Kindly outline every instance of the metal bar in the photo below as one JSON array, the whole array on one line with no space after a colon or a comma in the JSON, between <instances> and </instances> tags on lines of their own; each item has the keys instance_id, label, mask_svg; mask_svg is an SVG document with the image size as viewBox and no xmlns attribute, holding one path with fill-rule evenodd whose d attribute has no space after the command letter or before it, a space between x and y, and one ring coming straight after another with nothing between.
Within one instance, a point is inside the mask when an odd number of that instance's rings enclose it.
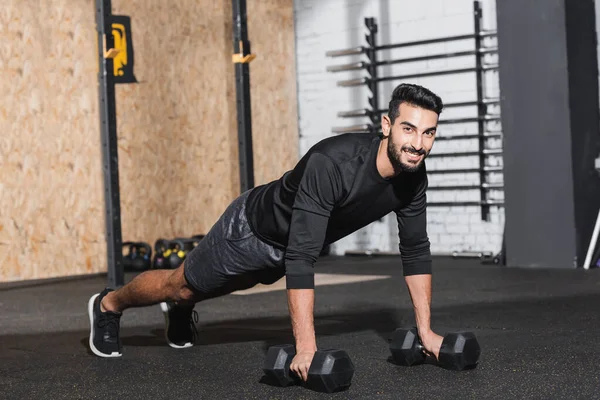
<instances>
[{"instance_id":1,"label":"metal bar","mask_svg":"<svg viewBox=\"0 0 600 400\"><path fill-rule=\"evenodd\" d=\"M235 62L236 93L239 158L240 188L242 193L254 187L253 149L252 138L251 105L249 62ZM234 54L240 54L244 56L252 54L248 37L246 0L232 0L233 28L233 46Z\"/></svg>"},{"instance_id":2,"label":"metal bar","mask_svg":"<svg viewBox=\"0 0 600 400\"><path fill-rule=\"evenodd\" d=\"M478 54L475 50L467 50L469 51L452 52L408 58L375 62L374 66L381 66L397 64L432 60L459 57ZM326 67L327 72L337 72L363 69L371 67L373 63L362 62L357 62L346 64L331 66ZM496 48L486 48L479 50L480 54L485 54L494 53L499 50Z\"/></svg>"},{"instance_id":3,"label":"metal bar","mask_svg":"<svg viewBox=\"0 0 600 400\"><path fill-rule=\"evenodd\" d=\"M477 106L477 105L482 103L486 105L493 104L499 104L501 99L497 98L489 98L487 99L482 99L484 100L480 102L478 101L472 101L460 102L444 104L444 108L451 108L469 106ZM376 111L380 114L384 114L388 112L388 109L380 109Z\"/></svg>"},{"instance_id":4,"label":"metal bar","mask_svg":"<svg viewBox=\"0 0 600 400\"><path fill-rule=\"evenodd\" d=\"M368 116L373 113L371 110L367 109L359 109L361 110L356 110L339 112L338 111L337 116L343 118L357 117L361 117Z\"/></svg>"},{"instance_id":5,"label":"metal bar","mask_svg":"<svg viewBox=\"0 0 600 400\"><path fill-rule=\"evenodd\" d=\"M114 288L124 285L124 269L122 263L122 234L120 204L119 182L115 88L112 58L106 58L104 51L114 48L114 38L112 34L112 9L111 0L96 0L96 24L99 70L98 74L100 127L103 161L104 189L104 195L106 212L105 217L106 229L108 286Z\"/></svg>"},{"instance_id":6,"label":"metal bar","mask_svg":"<svg viewBox=\"0 0 600 400\"><path fill-rule=\"evenodd\" d=\"M481 23L482 11L481 6L478 0L473 1L473 3L475 39L476 61L477 72L476 70L476 82L477 96L478 102L484 98L484 91L483 87L484 81L483 73L482 69L483 65L483 57L479 52L482 47L481 38L478 34L481 30ZM485 156L483 152L485 148L485 140L484 136L486 107L481 103L477 106L478 112L478 118L479 150L480 150L479 163L482 169L485 165ZM488 222L490 217L489 207L482 207L481 212L481 219ZM486 197L486 193L482 184L480 195L482 202ZM480 182L485 182L485 174L482 170L480 173Z\"/></svg>"},{"instance_id":7,"label":"metal bar","mask_svg":"<svg viewBox=\"0 0 600 400\"><path fill-rule=\"evenodd\" d=\"M326 54L327 57L336 57L350 55L357 55L362 54L366 51L365 47L360 46L358 47L346 49L338 50L327 51Z\"/></svg>"},{"instance_id":8,"label":"metal bar","mask_svg":"<svg viewBox=\"0 0 600 400\"><path fill-rule=\"evenodd\" d=\"M483 169L477 167L478 168L466 168L456 169L432 170L428 169L426 174L430 175L432 174L435 175L445 174L458 173L472 173L479 172ZM485 166L482 171L487 172L502 172L504 167L495 166Z\"/></svg>"},{"instance_id":9,"label":"metal bar","mask_svg":"<svg viewBox=\"0 0 600 400\"><path fill-rule=\"evenodd\" d=\"M371 125L367 124L362 124L360 125L356 125L345 127L336 127L332 128L331 132L335 134L349 133L352 132L365 133L369 133L373 132L375 128Z\"/></svg>"},{"instance_id":10,"label":"metal bar","mask_svg":"<svg viewBox=\"0 0 600 400\"><path fill-rule=\"evenodd\" d=\"M391 65L394 64L406 63L424 61L440 59L444 59L478 54L476 50L469 50L469 51L465 51L445 53L423 56L401 59L382 61L376 63L377 66ZM497 52L499 50L496 48L489 48L487 49L480 49L478 53L484 54Z\"/></svg>"},{"instance_id":11,"label":"metal bar","mask_svg":"<svg viewBox=\"0 0 600 400\"><path fill-rule=\"evenodd\" d=\"M418 45L422 45L454 41L470 39L477 37L475 34L466 34L462 35L453 36L442 38L438 38L425 40L408 42L379 46L375 50L382 50L414 46ZM496 31L482 31L479 36L482 37L496 36Z\"/></svg>"},{"instance_id":12,"label":"metal bar","mask_svg":"<svg viewBox=\"0 0 600 400\"><path fill-rule=\"evenodd\" d=\"M481 101L474 101L460 102L444 104L444 108L464 107L465 106L476 106L480 104L486 104L484 105L495 104L499 104L501 99L497 98L490 98L488 99L484 99Z\"/></svg>"},{"instance_id":13,"label":"metal bar","mask_svg":"<svg viewBox=\"0 0 600 400\"><path fill-rule=\"evenodd\" d=\"M368 80L368 78L364 77L365 78L360 78L356 79L341 81L337 82L337 86L342 87L358 86L361 85L366 84Z\"/></svg>"},{"instance_id":14,"label":"metal bar","mask_svg":"<svg viewBox=\"0 0 600 400\"><path fill-rule=\"evenodd\" d=\"M426 73L422 73L406 75L377 78L376 81L380 82L384 81L397 80L401 80L415 78L426 77L439 76L462 73L473 72L477 71L477 67L469 67L471 68L455 69L443 71L437 71ZM339 87L357 86L368 83L370 79L365 77L356 79L340 81L336 82ZM488 70L494 70L498 68L498 65L491 65L487 66L481 67L481 70L487 71Z\"/></svg>"},{"instance_id":15,"label":"metal bar","mask_svg":"<svg viewBox=\"0 0 600 400\"><path fill-rule=\"evenodd\" d=\"M470 139L477 139L481 136L478 134L465 134L463 135L455 135L441 136L437 136L435 140L438 141L459 140ZM486 138L495 138L502 137L502 132L491 132L484 134L485 139Z\"/></svg>"},{"instance_id":16,"label":"metal bar","mask_svg":"<svg viewBox=\"0 0 600 400\"><path fill-rule=\"evenodd\" d=\"M480 201L467 201L445 202L427 202L427 207L440 207L445 206L443 207L462 206L504 206L504 202L499 200L487 200L482 202Z\"/></svg>"},{"instance_id":17,"label":"metal bar","mask_svg":"<svg viewBox=\"0 0 600 400\"><path fill-rule=\"evenodd\" d=\"M397 76L378 78L379 81L400 80L404 79L424 77L441 76L445 75L471 72L475 72L478 68L474 67L471 68L457 69L442 71L437 71L426 73L413 74L407 75ZM481 70L494 70L498 68L498 65L494 64L495 65L484 66L480 67Z\"/></svg>"},{"instance_id":18,"label":"metal bar","mask_svg":"<svg viewBox=\"0 0 600 400\"><path fill-rule=\"evenodd\" d=\"M482 188L487 190L496 189L500 189L504 187L502 183L484 183L482 184L460 185L455 185L433 186L428 186L428 190L436 191L451 190L473 190Z\"/></svg>"},{"instance_id":19,"label":"metal bar","mask_svg":"<svg viewBox=\"0 0 600 400\"><path fill-rule=\"evenodd\" d=\"M501 117L495 115L491 116L483 114L476 117L472 117L442 120L437 123L441 125L453 124L460 123L479 122L480 124L491 121L496 121L501 120Z\"/></svg>"},{"instance_id":20,"label":"metal bar","mask_svg":"<svg viewBox=\"0 0 600 400\"><path fill-rule=\"evenodd\" d=\"M467 152L445 153L433 153L428 155L428 158L455 157L474 156L480 156L481 152L479 151L465 151ZM502 149L485 149L482 154L489 155L498 155L502 154Z\"/></svg>"},{"instance_id":21,"label":"metal bar","mask_svg":"<svg viewBox=\"0 0 600 400\"><path fill-rule=\"evenodd\" d=\"M326 69L327 72L337 72L344 71L357 70L366 68L370 65L369 64L361 61L362 62L358 62L340 65L331 66L327 66Z\"/></svg>"}]
</instances>

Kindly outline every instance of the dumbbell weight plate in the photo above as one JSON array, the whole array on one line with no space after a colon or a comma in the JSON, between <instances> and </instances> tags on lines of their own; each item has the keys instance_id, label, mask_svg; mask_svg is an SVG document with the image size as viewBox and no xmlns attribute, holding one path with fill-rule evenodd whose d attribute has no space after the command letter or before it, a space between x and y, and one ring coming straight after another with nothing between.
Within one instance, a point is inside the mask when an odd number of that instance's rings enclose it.
<instances>
[{"instance_id":1,"label":"dumbbell weight plate","mask_svg":"<svg viewBox=\"0 0 600 400\"><path fill-rule=\"evenodd\" d=\"M297 379L290 374L290 365L292 360L296 353L294 345L288 345L280 345L272 346L268 349L267 354L263 368L263 371L269 380L278 386L285 387L294 384Z\"/></svg>"},{"instance_id":2,"label":"dumbbell weight plate","mask_svg":"<svg viewBox=\"0 0 600 400\"><path fill-rule=\"evenodd\" d=\"M327 350L317 351L314 356L308 372L308 377L306 385L309 389L320 392L331 393L345 390L350 387L355 368L346 351L332 349Z\"/></svg>"},{"instance_id":3,"label":"dumbbell weight plate","mask_svg":"<svg viewBox=\"0 0 600 400\"><path fill-rule=\"evenodd\" d=\"M470 332L456 332L445 335L440 351L439 358L439 364L444 368L451 370L455 370L459 371L467 369L474 369L477 365L481 350L474 333Z\"/></svg>"},{"instance_id":4,"label":"dumbbell weight plate","mask_svg":"<svg viewBox=\"0 0 600 400\"><path fill-rule=\"evenodd\" d=\"M404 366L410 366L425 363L426 357L419 342L417 329L414 327L410 329L404 329L400 328L395 330L391 336L390 349L394 363Z\"/></svg>"}]
</instances>

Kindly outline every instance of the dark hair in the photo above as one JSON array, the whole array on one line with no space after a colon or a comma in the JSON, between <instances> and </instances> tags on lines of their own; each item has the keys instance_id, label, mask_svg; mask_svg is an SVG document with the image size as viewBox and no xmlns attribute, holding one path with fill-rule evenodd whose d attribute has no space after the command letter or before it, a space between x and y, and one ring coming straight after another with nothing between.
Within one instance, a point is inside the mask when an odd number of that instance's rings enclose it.
<instances>
[{"instance_id":1,"label":"dark hair","mask_svg":"<svg viewBox=\"0 0 600 400\"><path fill-rule=\"evenodd\" d=\"M429 90L421 86L413 84L400 84L393 91L389 104L388 115L392 125L399 114L399 106L403 102L435 112L439 115L442 111L443 105L441 98Z\"/></svg>"}]
</instances>

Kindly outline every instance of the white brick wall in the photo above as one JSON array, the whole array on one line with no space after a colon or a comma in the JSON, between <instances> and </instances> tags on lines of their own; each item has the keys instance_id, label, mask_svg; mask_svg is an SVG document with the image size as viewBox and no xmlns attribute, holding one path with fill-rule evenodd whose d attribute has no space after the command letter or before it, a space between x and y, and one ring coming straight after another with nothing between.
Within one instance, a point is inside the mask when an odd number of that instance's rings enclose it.
<instances>
[{"instance_id":1,"label":"white brick wall","mask_svg":"<svg viewBox=\"0 0 600 400\"><path fill-rule=\"evenodd\" d=\"M331 135L332 127L368 123L368 118L337 118L337 112L366 108L370 93L366 86L352 87L337 87L337 81L367 76L366 71L325 72L327 66L368 60L364 55L329 58L325 56L326 51L366 45L364 18L375 17L379 28L377 36L379 45L473 33L473 0L295 0L295 13L299 108L300 150L302 156L316 142ZM501 246L504 218L503 208L492 207L491 222L482 221L479 206L454 206L450 207L429 207L428 229L433 253L457 251L485 251L498 252ZM347 250L369 250L398 251L397 227L394 213L384 218L339 241L332 246L332 253L342 254ZM476 99L476 84L474 72L465 74L412 79L411 82L426 86L441 96L445 102L470 101ZM474 66L474 56L393 65L379 68L380 77ZM382 51L378 53L379 60L403 58L473 49L473 40L466 40ZM427 161L429 170L478 167L478 156L433 158ZM479 184L479 173L430 175L430 185L451 184ZM479 201L479 191L429 191L429 201ZM433 150L437 153L478 150L478 140L437 141ZM496 29L495 0L482 0L484 29ZM476 123L442 126L439 135L468 134L478 132ZM485 89L487 97L499 97L498 72L488 72L485 81ZM476 107L446 109L441 118L455 118L476 116ZM390 81L379 84L381 108L386 108L391 92L400 81ZM502 172L488 173L488 182L502 182ZM487 158L488 165L502 166L502 156ZM489 139L486 144L489 149L501 146L501 139ZM490 199L503 199L502 189L489 192ZM486 56L486 62L495 65L498 61L496 54ZM498 123L489 123L488 130L501 131ZM486 46L495 47L495 39L490 38L483 41ZM491 107L489 112L498 112L497 107Z\"/></svg>"}]
</instances>

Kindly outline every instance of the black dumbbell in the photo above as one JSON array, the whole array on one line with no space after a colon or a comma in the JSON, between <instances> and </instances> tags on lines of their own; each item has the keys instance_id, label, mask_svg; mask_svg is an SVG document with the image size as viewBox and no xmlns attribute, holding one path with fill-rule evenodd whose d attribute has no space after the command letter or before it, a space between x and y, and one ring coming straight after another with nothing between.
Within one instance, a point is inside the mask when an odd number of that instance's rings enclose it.
<instances>
[{"instance_id":1,"label":"black dumbbell","mask_svg":"<svg viewBox=\"0 0 600 400\"><path fill-rule=\"evenodd\" d=\"M467 369L474 369L477 365L481 350L475 335L471 332L454 332L445 334L439 354L438 365L447 369L459 371ZM417 329L414 327L410 329L398 329L392 334L390 346L393 362L399 365L408 366L422 364L426 358L423 347L419 339Z\"/></svg>"},{"instance_id":2,"label":"black dumbbell","mask_svg":"<svg viewBox=\"0 0 600 400\"><path fill-rule=\"evenodd\" d=\"M319 392L331 393L345 390L350 387L352 378L354 373L354 366L349 356L345 351L336 349L320 350L316 351L308 371L307 381L303 382L293 371L290 371L290 365L296 353L294 345L282 345L272 346L268 350L263 370L268 380L275 385L284 387L292 385L302 385L309 389Z\"/></svg>"}]
</instances>

